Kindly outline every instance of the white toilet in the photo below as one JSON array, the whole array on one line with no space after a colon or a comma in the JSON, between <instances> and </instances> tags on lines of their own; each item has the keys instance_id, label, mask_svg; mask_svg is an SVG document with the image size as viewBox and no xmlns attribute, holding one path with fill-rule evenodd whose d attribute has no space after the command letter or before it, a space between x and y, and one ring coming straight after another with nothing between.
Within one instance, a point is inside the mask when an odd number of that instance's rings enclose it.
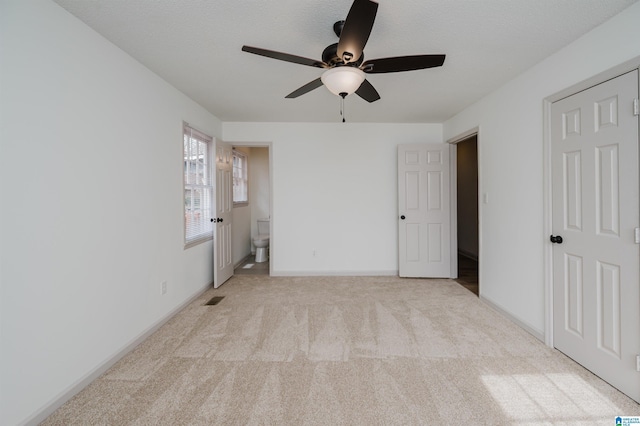
<instances>
[{"instance_id":1,"label":"white toilet","mask_svg":"<svg viewBox=\"0 0 640 426\"><path fill-rule=\"evenodd\" d=\"M258 235L251 240L256 248L255 261L257 263L264 262L268 260L268 252L270 233L270 221L269 217L264 219L257 219L257 225Z\"/></svg>"}]
</instances>

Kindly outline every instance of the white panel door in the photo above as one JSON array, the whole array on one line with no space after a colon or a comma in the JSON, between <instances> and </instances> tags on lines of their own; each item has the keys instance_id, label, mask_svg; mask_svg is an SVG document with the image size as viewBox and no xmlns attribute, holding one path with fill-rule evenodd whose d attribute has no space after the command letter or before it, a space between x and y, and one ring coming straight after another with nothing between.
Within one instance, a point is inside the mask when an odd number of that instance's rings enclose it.
<instances>
[{"instance_id":1,"label":"white panel door","mask_svg":"<svg viewBox=\"0 0 640 426\"><path fill-rule=\"evenodd\" d=\"M230 278L233 274L232 243L232 210L233 206L232 179L232 145L218 140L214 140L216 157L215 162L216 171L215 176L215 188L216 192L215 199L216 204L215 209L216 214L214 230L214 288L218 287Z\"/></svg>"},{"instance_id":2,"label":"white panel door","mask_svg":"<svg viewBox=\"0 0 640 426\"><path fill-rule=\"evenodd\" d=\"M635 243L635 228L640 226L638 155L638 117L633 114L633 101L638 95L638 73L634 71L613 79L554 103L551 110L552 175L553 271L553 320L554 346L634 399L640 402L640 374L636 370L636 357L640 352L640 246Z\"/></svg>"},{"instance_id":3,"label":"white panel door","mask_svg":"<svg viewBox=\"0 0 640 426\"><path fill-rule=\"evenodd\" d=\"M398 148L399 240L399 276L404 277L450 277L450 191L449 158L450 146L446 144L400 144Z\"/></svg>"}]
</instances>

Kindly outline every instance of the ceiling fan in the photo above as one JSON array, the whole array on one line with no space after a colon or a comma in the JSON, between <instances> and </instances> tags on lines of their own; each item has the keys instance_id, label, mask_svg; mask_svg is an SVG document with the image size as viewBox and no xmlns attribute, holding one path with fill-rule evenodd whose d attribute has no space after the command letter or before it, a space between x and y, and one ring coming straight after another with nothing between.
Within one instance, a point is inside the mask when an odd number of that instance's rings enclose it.
<instances>
[{"instance_id":1,"label":"ceiling fan","mask_svg":"<svg viewBox=\"0 0 640 426\"><path fill-rule=\"evenodd\" d=\"M368 60L364 60L363 50L371 33L379 3L368 0L354 0L345 20L336 22L333 27L335 33L339 38L339 42L326 47L322 54L322 60L316 60L285 53L243 45L242 50L246 52L271 58L303 65L326 69L322 76L308 83L288 94L285 98L296 98L317 88L324 84L331 92L343 98L354 92L366 101L371 102L378 100L380 96L374 87L365 79L365 74L387 73L407 71L443 66L445 54L401 56Z\"/></svg>"}]
</instances>

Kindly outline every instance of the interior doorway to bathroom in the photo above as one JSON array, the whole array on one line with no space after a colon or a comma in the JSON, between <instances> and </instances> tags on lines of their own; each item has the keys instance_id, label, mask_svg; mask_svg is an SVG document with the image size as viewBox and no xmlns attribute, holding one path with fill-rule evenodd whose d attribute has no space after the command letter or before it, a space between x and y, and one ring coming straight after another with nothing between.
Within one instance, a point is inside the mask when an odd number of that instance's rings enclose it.
<instances>
[{"instance_id":1,"label":"interior doorway to bathroom","mask_svg":"<svg viewBox=\"0 0 640 426\"><path fill-rule=\"evenodd\" d=\"M479 296L479 270L478 261L479 257L478 182L478 162L477 133L460 141L455 144L456 152L457 233L458 261L458 274L457 282L475 294Z\"/></svg>"},{"instance_id":2,"label":"interior doorway to bathroom","mask_svg":"<svg viewBox=\"0 0 640 426\"><path fill-rule=\"evenodd\" d=\"M272 240L273 236L272 193L271 143L242 143L234 142L232 147L247 158L247 180L248 184L247 203L234 203L233 214L233 250L234 274L270 275L273 264L274 253ZM256 249L253 243L253 239L258 236L258 219L270 219L268 255L266 261L256 262Z\"/></svg>"}]
</instances>

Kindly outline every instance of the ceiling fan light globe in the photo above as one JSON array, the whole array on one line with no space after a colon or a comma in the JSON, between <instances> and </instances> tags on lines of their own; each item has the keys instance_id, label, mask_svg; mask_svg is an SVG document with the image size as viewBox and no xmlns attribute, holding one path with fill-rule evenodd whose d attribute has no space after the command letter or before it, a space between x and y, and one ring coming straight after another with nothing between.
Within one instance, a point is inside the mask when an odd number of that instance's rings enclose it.
<instances>
[{"instance_id":1,"label":"ceiling fan light globe","mask_svg":"<svg viewBox=\"0 0 640 426\"><path fill-rule=\"evenodd\" d=\"M365 79L365 75L363 71L355 67L343 66L329 69L322 74L321 79L322 83L326 86L329 91L338 96L339 96L343 93L351 94L357 90Z\"/></svg>"}]
</instances>

